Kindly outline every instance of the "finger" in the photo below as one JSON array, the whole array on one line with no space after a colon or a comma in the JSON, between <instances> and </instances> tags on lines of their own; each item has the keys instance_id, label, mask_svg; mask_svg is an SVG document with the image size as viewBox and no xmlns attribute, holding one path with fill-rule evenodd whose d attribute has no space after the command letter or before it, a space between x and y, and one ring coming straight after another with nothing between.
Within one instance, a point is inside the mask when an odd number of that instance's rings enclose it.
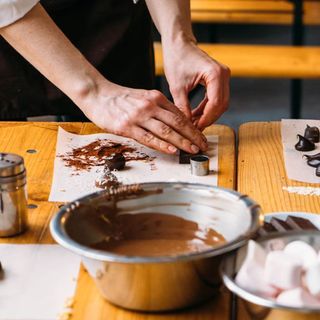
<instances>
[{"instance_id":1,"label":"finger","mask_svg":"<svg viewBox=\"0 0 320 320\"><path fill-rule=\"evenodd\" d=\"M190 102L188 96L188 92L187 92L183 89L176 92L171 92L174 102L174 103L184 114L188 119L191 119L191 111Z\"/></svg>"},{"instance_id":2,"label":"finger","mask_svg":"<svg viewBox=\"0 0 320 320\"><path fill-rule=\"evenodd\" d=\"M201 102L199 104L193 111L192 109L192 118L201 116L203 113L204 108L207 103L208 99L207 100L207 95L205 95L205 96Z\"/></svg>"},{"instance_id":3,"label":"finger","mask_svg":"<svg viewBox=\"0 0 320 320\"><path fill-rule=\"evenodd\" d=\"M154 119L150 119L149 121L144 124L144 128L159 138L187 152L197 154L200 150L200 148L184 137L178 133L172 128L164 123L158 120Z\"/></svg>"},{"instance_id":4,"label":"finger","mask_svg":"<svg viewBox=\"0 0 320 320\"><path fill-rule=\"evenodd\" d=\"M132 132L131 137L133 138L140 143L146 146L159 151L169 154L174 154L177 152L177 148L171 144L157 137L149 131L146 130L140 127L137 126L132 129Z\"/></svg>"},{"instance_id":5,"label":"finger","mask_svg":"<svg viewBox=\"0 0 320 320\"><path fill-rule=\"evenodd\" d=\"M231 74L229 68L226 67L225 70L224 87L224 91L223 95L224 101L225 111L228 108L230 96L230 76Z\"/></svg>"},{"instance_id":6,"label":"finger","mask_svg":"<svg viewBox=\"0 0 320 320\"><path fill-rule=\"evenodd\" d=\"M209 126L217 120L224 111L225 107L223 103L223 77L219 77L219 79L212 80L206 83L208 100L203 110L203 113L200 119L197 127L201 130Z\"/></svg>"},{"instance_id":7,"label":"finger","mask_svg":"<svg viewBox=\"0 0 320 320\"><path fill-rule=\"evenodd\" d=\"M207 144L206 139L202 133L194 126L190 120L186 118L182 112L175 113L167 109L158 109L154 114L154 118L165 124L179 134L201 149L202 151L206 151L208 147Z\"/></svg>"}]
</instances>

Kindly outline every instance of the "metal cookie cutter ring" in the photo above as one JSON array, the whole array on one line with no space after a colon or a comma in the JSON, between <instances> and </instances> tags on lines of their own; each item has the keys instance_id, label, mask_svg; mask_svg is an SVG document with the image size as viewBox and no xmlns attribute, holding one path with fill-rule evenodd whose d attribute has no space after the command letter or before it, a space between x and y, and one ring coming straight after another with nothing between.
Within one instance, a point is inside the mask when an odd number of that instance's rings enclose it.
<instances>
[{"instance_id":1,"label":"metal cookie cutter ring","mask_svg":"<svg viewBox=\"0 0 320 320\"><path fill-rule=\"evenodd\" d=\"M192 175L200 176L204 176L209 174L209 157L205 155L195 155L190 158L191 170Z\"/></svg>"}]
</instances>

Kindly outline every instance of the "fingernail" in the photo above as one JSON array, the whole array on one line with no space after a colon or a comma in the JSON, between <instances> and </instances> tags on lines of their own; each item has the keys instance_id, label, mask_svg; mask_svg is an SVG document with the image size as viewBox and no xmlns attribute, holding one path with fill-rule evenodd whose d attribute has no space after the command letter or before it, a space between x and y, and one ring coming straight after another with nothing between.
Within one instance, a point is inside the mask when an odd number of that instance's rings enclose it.
<instances>
[{"instance_id":1,"label":"fingernail","mask_svg":"<svg viewBox=\"0 0 320 320\"><path fill-rule=\"evenodd\" d=\"M175 153L177 150L177 148L173 146L169 145L171 146L168 146L168 150L173 153Z\"/></svg>"},{"instance_id":2,"label":"fingernail","mask_svg":"<svg viewBox=\"0 0 320 320\"><path fill-rule=\"evenodd\" d=\"M200 150L197 146L192 144L191 147L192 152L194 153L198 153Z\"/></svg>"}]
</instances>

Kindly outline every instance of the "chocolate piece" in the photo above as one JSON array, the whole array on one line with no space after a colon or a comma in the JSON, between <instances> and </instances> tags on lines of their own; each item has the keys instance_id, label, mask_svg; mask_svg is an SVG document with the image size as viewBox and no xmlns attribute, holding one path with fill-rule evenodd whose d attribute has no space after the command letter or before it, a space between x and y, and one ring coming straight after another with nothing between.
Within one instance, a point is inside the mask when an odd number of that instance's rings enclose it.
<instances>
[{"instance_id":1,"label":"chocolate piece","mask_svg":"<svg viewBox=\"0 0 320 320\"><path fill-rule=\"evenodd\" d=\"M298 134L297 136L299 140L297 144L295 145L295 149L299 151L311 151L315 149L315 144L306 138L301 135Z\"/></svg>"},{"instance_id":2,"label":"chocolate piece","mask_svg":"<svg viewBox=\"0 0 320 320\"><path fill-rule=\"evenodd\" d=\"M114 153L107 157L106 158L105 163L108 168L112 171L113 170L120 170L124 169L126 161L125 158L122 153Z\"/></svg>"},{"instance_id":3,"label":"chocolate piece","mask_svg":"<svg viewBox=\"0 0 320 320\"><path fill-rule=\"evenodd\" d=\"M320 135L319 128L314 126L315 127L310 127L308 124L307 127L305 130L304 137L311 141L311 142L318 143L320 139Z\"/></svg>"},{"instance_id":4,"label":"chocolate piece","mask_svg":"<svg viewBox=\"0 0 320 320\"><path fill-rule=\"evenodd\" d=\"M190 158L193 156L198 155L202 155L200 151L198 154L194 154L188 153L182 150L180 150L179 157L179 164L190 164Z\"/></svg>"},{"instance_id":5,"label":"chocolate piece","mask_svg":"<svg viewBox=\"0 0 320 320\"><path fill-rule=\"evenodd\" d=\"M304 218L292 216L288 216L286 220L286 223L294 230L320 230L309 220Z\"/></svg>"},{"instance_id":6,"label":"chocolate piece","mask_svg":"<svg viewBox=\"0 0 320 320\"><path fill-rule=\"evenodd\" d=\"M266 222L265 221L263 226L259 228L258 233L261 237L262 236L269 234L271 232L275 232L277 231L275 227L270 223Z\"/></svg>"},{"instance_id":7,"label":"chocolate piece","mask_svg":"<svg viewBox=\"0 0 320 320\"><path fill-rule=\"evenodd\" d=\"M272 218L270 222L274 227L277 231L281 232L291 230L293 229L284 221L280 219L273 217Z\"/></svg>"},{"instance_id":8,"label":"chocolate piece","mask_svg":"<svg viewBox=\"0 0 320 320\"><path fill-rule=\"evenodd\" d=\"M307 164L312 167L316 167L315 168L319 166L320 164L320 153L318 153L314 155L304 155L303 158L304 156L307 160Z\"/></svg>"},{"instance_id":9,"label":"chocolate piece","mask_svg":"<svg viewBox=\"0 0 320 320\"><path fill-rule=\"evenodd\" d=\"M316 168L316 172L315 172L317 177L320 177L320 165Z\"/></svg>"}]
</instances>

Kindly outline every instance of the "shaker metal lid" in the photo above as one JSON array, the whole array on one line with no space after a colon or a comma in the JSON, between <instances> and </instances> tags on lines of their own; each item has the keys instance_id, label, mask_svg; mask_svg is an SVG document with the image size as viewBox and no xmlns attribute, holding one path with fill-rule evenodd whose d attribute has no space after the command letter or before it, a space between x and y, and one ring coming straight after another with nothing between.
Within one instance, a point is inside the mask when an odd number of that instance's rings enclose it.
<instances>
[{"instance_id":1,"label":"shaker metal lid","mask_svg":"<svg viewBox=\"0 0 320 320\"><path fill-rule=\"evenodd\" d=\"M0 153L0 178L13 176L17 175L21 173L25 170L24 161L22 157L18 155L9 153Z\"/></svg>"}]
</instances>

